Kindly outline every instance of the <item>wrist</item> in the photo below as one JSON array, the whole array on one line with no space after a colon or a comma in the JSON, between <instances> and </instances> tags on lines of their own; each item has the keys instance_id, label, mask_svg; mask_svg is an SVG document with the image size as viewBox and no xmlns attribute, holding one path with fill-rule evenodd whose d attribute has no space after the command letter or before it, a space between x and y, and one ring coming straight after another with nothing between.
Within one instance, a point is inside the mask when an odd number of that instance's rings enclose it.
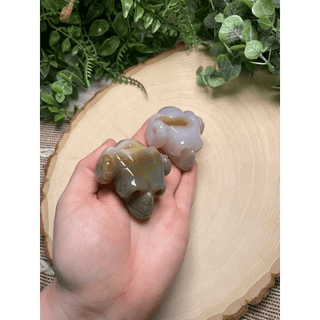
<instances>
[{"instance_id":1,"label":"wrist","mask_svg":"<svg viewBox=\"0 0 320 320\"><path fill-rule=\"evenodd\" d=\"M62 309L57 296L56 287L56 283L54 280L54 282L48 285L41 293L40 297L41 315L41 320L54 320L58 319L65 320L69 320Z\"/></svg>"}]
</instances>

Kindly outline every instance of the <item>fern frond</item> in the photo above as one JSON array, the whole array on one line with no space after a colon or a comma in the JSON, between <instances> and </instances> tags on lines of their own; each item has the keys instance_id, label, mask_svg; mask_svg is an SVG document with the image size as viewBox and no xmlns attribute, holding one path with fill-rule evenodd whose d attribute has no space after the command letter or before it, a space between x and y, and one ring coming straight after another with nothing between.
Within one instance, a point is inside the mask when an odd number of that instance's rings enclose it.
<instances>
[{"instance_id":1,"label":"fern frond","mask_svg":"<svg viewBox=\"0 0 320 320\"><path fill-rule=\"evenodd\" d=\"M118 75L114 80L115 83L118 82L121 84L122 83L129 84L135 86L136 86L142 90L145 94L147 97L147 92L143 84L137 80L129 76L129 77L121 75Z\"/></svg>"},{"instance_id":2,"label":"fern frond","mask_svg":"<svg viewBox=\"0 0 320 320\"><path fill-rule=\"evenodd\" d=\"M95 58L90 56L87 56L85 61L84 68L84 77L86 85L88 88L90 85L90 81L89 81L92 75L92 71L93 72Z\"/></svg>"},{"instance_id":3,"label":"fern frond","mask_svg":"<svg viewBox=\"0 0 320 320\"><path fill-rule=\"evenodd\" d=\"M128 50L127 41L121 46L121 47L118 52L116 59L117 65L123 69L123 70L125 69L123 65L122 61L124 57L124 55L127 51Z\"/></svg>"}]
</instances>

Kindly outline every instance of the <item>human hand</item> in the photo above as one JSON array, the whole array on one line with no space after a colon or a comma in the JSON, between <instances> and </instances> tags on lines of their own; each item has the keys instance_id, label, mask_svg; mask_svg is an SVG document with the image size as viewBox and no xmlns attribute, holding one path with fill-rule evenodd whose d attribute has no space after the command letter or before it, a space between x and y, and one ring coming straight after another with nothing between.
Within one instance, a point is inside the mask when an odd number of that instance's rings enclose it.
<instances>
[{"instance_id":1,"label":"human hand","mask_svg":"<svg viewBox=\"0 0 320 320\"><path fill-rule=\"evenodd\" d=\"M115 140L109 139L100 147L79 162L70 180L57 205L54 228L53 261L57 281L44 290L44 307L48 298L52 306L43 310L44 317L54 310L53 304L58 308L59 318L72 319L146 319L161 301L177 274L185 257L189 236L189 223L197 172L197 163L190 171L182 172L173 164L170 174L165 177L166 192L156 203L150 218L145 221L138 220L129 213L111 185L99 185L95 180L95 167L99 157L105 148L116 145ZM145 136L147 121L133 137L147 146Z\"/></svg>"}]
</instances>

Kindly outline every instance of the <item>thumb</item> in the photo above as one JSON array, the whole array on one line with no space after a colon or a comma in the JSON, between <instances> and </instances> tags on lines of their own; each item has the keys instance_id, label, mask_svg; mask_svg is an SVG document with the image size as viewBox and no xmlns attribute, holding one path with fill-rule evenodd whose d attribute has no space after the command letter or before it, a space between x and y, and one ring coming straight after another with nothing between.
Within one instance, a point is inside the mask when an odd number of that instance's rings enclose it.
<instances>
[{"instance_id":1,"label":"thumb","mask_svg":"<svg viewBox=\"0 0 320 320\"><path fill-rule=\"evenodd\" d=\"M95 171L98 160L102 152L108 147L115 146L116 142L112 139L108 139L108 140L95 150L83 159L79 161L71 177L67 187L66 191L69 195L73 195L79 198L82 197L86 197L92 195L97 192L98 188L98 184L95 178Z\"/></svg>"}]
</instances>

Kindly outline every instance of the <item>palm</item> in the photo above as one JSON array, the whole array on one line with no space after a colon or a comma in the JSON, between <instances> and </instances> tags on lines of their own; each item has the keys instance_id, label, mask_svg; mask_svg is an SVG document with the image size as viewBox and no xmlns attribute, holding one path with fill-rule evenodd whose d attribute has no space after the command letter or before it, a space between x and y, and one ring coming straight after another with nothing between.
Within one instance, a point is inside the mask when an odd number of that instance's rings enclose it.
<instances>
[{"instance_id":1,"label":"palm","mask_svg":"<svg viewBox=\"0 0 320 320\"><path fill-rule=\"evenodd\" d=\"M72 196L72 182L66 189L58 204L55 225L53 256L58 282L70 291L75 294L80 304L100 314L116 319L120 308L123 317L133 319L149 314L168 289L180 267L186 251L189 233L189 220L185 198L183 205L179 206L179 200L183 195L182 191L175 196L176 190L181 181L181 172L173 165L172 172L166 177L167 191L157 202L150 218L144 222L136 220L129 213L110 185L87 197ZM130 306L134 302L139 306L136 310ZM190 171L189 176L195 181L195 174ZM187 202L187 206L191 207L191 201ZM141 137L140 141L146 144ZM134 138L139 138L139 133Z\"/></svg>"}]
</instances>

